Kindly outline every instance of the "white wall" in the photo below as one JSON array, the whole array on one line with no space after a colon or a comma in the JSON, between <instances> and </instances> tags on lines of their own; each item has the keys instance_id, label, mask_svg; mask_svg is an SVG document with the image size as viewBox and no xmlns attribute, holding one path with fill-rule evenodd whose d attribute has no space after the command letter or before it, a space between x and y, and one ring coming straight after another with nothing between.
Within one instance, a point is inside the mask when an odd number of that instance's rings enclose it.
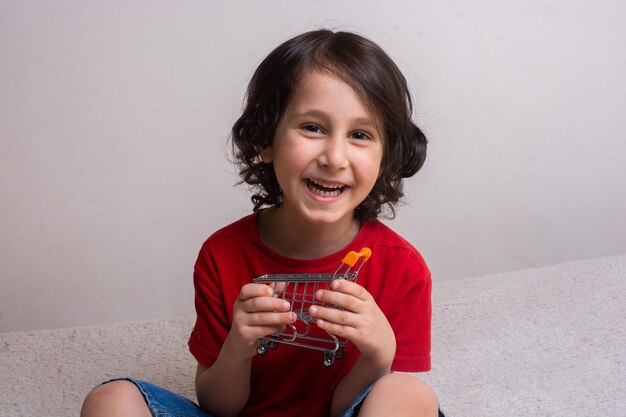
<instances>
[{"instance_id":1,"label":"white wall","mask_svg":"<svg viewBox=\"0 0 626 417\"><path fill-rule=\"evenodd\" d=\"M275 45L300 32L322 26L362 32L385 48L405 73L416 96L416 117L430 139L429 158L424 170L406 184L407 202L391 225L421 249L438 281L626 252L626 3L620 0L576 1L321 1L252 1L224 2L0 0L0 331L86 325L193 313L192 266L201 243L212 231L250 211L246 188L232 188L237 179L226 157L228 132L241 107L245 86L255 66Z\"/></svg>"}]
</instances>

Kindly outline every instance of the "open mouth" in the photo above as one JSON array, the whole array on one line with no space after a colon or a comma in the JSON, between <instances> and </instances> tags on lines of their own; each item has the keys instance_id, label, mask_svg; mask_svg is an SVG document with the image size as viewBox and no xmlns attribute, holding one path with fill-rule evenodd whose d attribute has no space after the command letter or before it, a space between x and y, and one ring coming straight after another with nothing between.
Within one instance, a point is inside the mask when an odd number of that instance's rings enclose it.
<instances>
[{"instance_id":1,"label":"open mouth","mask_svg":"<svg viewBox=\"0 0 626 417\"><path fill-rule=\"evenodd\" d=\"M336 197L342 194L342 192L348 187L343 184L337 184L325 183L318 180L311 179L307 179L306 181L308 189L315 194L324 197Z\"/></svg>"}]
</instances>

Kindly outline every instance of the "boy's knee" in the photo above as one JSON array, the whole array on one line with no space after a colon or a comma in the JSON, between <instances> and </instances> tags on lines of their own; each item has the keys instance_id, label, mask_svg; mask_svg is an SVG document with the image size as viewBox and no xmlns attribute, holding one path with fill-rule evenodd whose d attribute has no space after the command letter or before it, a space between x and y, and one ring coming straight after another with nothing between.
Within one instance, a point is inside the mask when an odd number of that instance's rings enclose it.
<instances>
[{"instance_id":1,"label":"boy's knee","mask_svg":"<svg viewBox=\"0 0 626 417\"><path fill-rule=\"evenodd\" d=\"M433 416L437 416L438 404L438 400L433 390L424 382L417 378L410 375L394 373L386 375L376 382L367 398L378 401L385 403L394 408L394 403L399 415ZM408 414L404 413L409 410L413 411Z\"/></svg>"},{"instance_id":2,"label":"boy's knee","mask_svg":"<svg viewBox=\"0 0 626 417\"><path fill-rule=\"evenodd\" d=\"M136 385L129 381L123 380L118 380L101 385L92 390L85 399L81 411L81 417L114 416L152 416L143 397Z\"/></svg>"}]
</instances>

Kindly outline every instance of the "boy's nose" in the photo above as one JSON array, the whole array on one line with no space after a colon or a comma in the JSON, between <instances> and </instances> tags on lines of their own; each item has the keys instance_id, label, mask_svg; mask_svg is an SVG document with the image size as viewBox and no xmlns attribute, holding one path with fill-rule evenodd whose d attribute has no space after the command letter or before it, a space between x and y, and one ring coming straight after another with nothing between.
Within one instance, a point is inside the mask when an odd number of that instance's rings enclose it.
<instances>
[{"instance_id":1,"label":"boy's nose","mask_svg":"<svg viewBox=\"0 0 626 417\"><path fill-rule=\"evenodd\" d=\"M334 136L330 136L325 140L323 151L320 156L320 161L321 165L326 167L332 171L342 169L348 166L347 149L347 141L340 137Z\"/></svg>"}]
</instances>

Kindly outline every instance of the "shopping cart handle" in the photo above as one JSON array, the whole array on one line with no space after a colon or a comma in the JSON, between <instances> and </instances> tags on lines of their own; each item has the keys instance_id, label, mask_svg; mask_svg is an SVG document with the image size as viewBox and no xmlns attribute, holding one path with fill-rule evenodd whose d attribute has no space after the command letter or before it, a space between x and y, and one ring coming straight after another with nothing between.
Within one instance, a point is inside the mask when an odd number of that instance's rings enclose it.
<instances>
[{"instance_id":1,"label":"shopping cart handle","mask_svg":"<svg viewBox=\"0 0 626 417\"><path fill-rule=\"evenodd\" d=\"M354 267L358 260L361 259L363 263L368 261L371 256L371 249L367 247L363 247L359 252L351 251L343 258L342 263L351 266L349 267Z\"/></svg>"}]
</instances>

